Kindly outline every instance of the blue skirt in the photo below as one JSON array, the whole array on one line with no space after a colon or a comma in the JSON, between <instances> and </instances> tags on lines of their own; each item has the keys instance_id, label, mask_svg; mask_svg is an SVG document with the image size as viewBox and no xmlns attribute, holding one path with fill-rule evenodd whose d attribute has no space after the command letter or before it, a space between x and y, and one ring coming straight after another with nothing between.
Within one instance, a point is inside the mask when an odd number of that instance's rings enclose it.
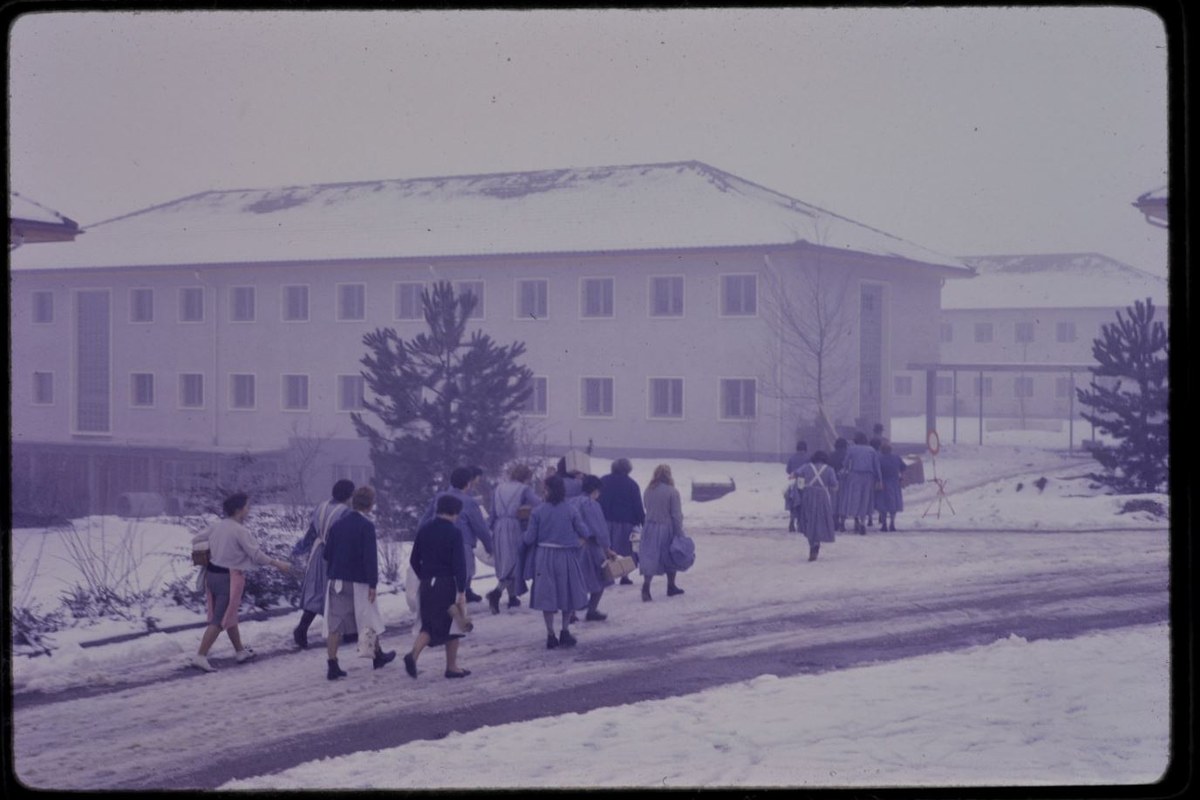
<instances>
[{"instance_id":1,"label":"blue skirt","mask_svg":"<svg viewBox=\"0 0 1200 800\"><path fill-rule=\"evenodd\" d=\"M324 613L325 595L327 584L327 566L323 556L323 544L318 540L313 547L301 585L301 606L302 610L320 615Z\"/></svg>"},{"instance_id":2,"label":"blue skirt","mask_svg":"<svg viewBox=\"0 0 1200 800\"><path fill-rule=\"evenodd\" d=\"M842 514L848 517L864 517L872 513L874 507L875 481L874 473L868 472L857 472L851 471L839 485L839 493L844 494L845 498L841 505L843 509Z\"/></svg>"},{"instance_id":3,"label":"blue skirt","mask_svg":"<svg viewBox=\"0 0 1200 800\"><path fill-rule=\"evenodd\" d=\"M498 581L512 580L518 577L521 571L519 560L522 542L522 533L519 521L513 517L497 517L495 524L495 528L493 532L493 554L495 575Z\"/></svg>"},{"instance_id":4,"label":"blue skirt","mask_svg":"<svg viewBox=\"0 0 1200 800\"><path fill-rule=\"evenodd\" d=\"M588 593L581 569L578 548L554 548L538 546L533 558L534 570L530 592L530 607L536 610L569 612L585 608L588 602Z\"/></svg>"}]
</instances>

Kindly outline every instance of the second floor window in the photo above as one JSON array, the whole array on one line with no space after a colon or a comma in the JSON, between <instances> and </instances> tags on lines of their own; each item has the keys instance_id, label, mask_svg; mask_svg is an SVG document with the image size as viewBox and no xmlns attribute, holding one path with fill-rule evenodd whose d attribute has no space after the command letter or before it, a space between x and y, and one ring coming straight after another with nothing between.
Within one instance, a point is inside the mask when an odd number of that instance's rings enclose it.
<instances>
[{"instance_id":1,"label":"second floor window","mask_svg":"<svg viewBox=\"0 0 1200 800\"><path fill-rule=\"evenodd\" d=\"M204 320L204 295L202 287L186 287L181 289L179 294L180 306L179 319L184 322L200 322Z\"/></svg>"},{"instance_id":2,"label":"second floor window","mask_svg":"<svg viewBox=\"0 0 1200 800\"><path fill-rule=\"evenodd\" d=\"M989 343L993 341L993 327L992 323L975 323L974 330L974 339L976 343Z\"/></svg>"},{"instance_id":3,"label":"second floor window","mask_svg":"<svg viewBox=\"0 0 1200 800\"><path fill-rule=\"evenodd\" d=\"M586 318L610 318L614 316L614 280L610 278L583 278L581 286L582 296L581 315Z\"/></svg>"},{"instance_id":4,"label":"second floor window","mask_svg":"<svg viewBox=\"0 0 1200 800\"><path fill-rule=\"evenodd\" d=\"M237 322L251 322L255 320L256 313L255 304L255 288L251 286L236 286L231 288L230 307L230 320Z\"/></svg>"},{"instance_id":5,"label":"second floor window","mask_svg":"<svg viewBox=\"0 0 1200 800\"><path fill-rule=\"evenodd\" d=\"M684 284L682 276L656 276L651 279L651 292L650 315L656 317L677 317L683 315L684 307Z\"/></svg>"},{"instance_id":6,"label":"second floor window","mask_svg":"<svg viewBox=\"0 0 1200 800\"><path fill-rule=\"evenodd\" d=\"M45 324L54 322L54 312L53 293L49 291L36 291L32 293L32 314L34 323Z\"/></svg>"},{"instance_id":7,"label":"second floor window","mask_svg":"<svg viewBox=\"0 0 1200 800\"><path fill-rule=\"evenodd\" d=\"M1034 324L1031 322L1016 322L1014 329L1014 337L1016 343L1030 343L1034 341Z\"/></svg>"},{"instance_id":8,"label":"second floor window","mask_svg":"<svg viewBox=\"0 0 1200 800\"><path fill-rule=\"evenodd\" d=\"M463 295L469 294L474 296L476 301L473 309L468 317L470 319L480 319L484 318L484 285L483 281L457 281L454 286L457 295Z\"/></svg>"},{"instance_id":9,"label":"second floor window","mask_svg":"<svg viewBox=\"0 0 1200 800\"><path fill-rule=\"evenodd\" d=\"M520 318L542 319L548 316L548 302L547 298L548 284L547 280L522 280L517 282L518 303L517 313Z\"/></svg>"},{"instance_id":10,"label":"second floor window","mask_svg":"<svg viewBox=\"0 0 1200 800\"><path fill-rule=\"evenodd\" d=\"M414 282L407 282L395 284L395 320L418 320L423 319L424 315L422 299L423 284Z\"/></svg>"},{"instance_id":11,"label":"second floor window","mask_svg":"<svg viewBox=\"0 0 1200 800\"><path fill-rule=\"evenodd\" d=\"M338 305L337 310L337 319L343 321L356 321L365 319L365 284L339 284L337 288Z\"/></svg>"},{"instance_id":12,"label":"second floor window","mask_svg":"<svg viewBox=\"0 0 1200 800\"><path fill-rule=\"evenodd\" d=\"M283 287L283 320L292 322L309 321L309 287L305 285L291 285Z\"/></svg>"},{"instance_id":13,"label":"second floor window","mask_svg":"<svg viewBox=\"0 0 1200 800\"><path fill-rule=\"evenodd\" d=\"M147 288L136 288L130 290L130 321L136 323L145 323L152 322L154 314L153 303L153 289Z\"/></svg>"},{"instance_id":14,"label":"second floor window","mask_svg":"<svg viewBox=\"0 0 1200 800\"><path fill-rule=\"evenodd\" d=\"M747 275L726 275L722 277L721 313L725 316L754 316L757 312L757 287L755 274Z\"/></svg>"},{"instance_id":15,"label":"second floor window","mask_svg":"<svg viewBox=\"0 0 1200 800\"><path fill-rule=\"evenodd\" d=\"M1072 321L1061 321L1056 324L1056 337L1058 342L1067 343L1076 341L1076 324Z\"/></svg>"}]
</instances>

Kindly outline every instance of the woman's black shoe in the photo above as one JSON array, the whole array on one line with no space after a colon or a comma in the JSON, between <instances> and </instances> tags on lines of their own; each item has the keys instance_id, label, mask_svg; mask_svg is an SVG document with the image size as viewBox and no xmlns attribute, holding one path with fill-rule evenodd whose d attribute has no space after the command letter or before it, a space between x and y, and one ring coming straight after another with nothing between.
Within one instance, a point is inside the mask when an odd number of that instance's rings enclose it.
<instances>
[{"instance_id":1,"label":"woman's black shoe","mask_svg":"<svg viewBox=\"0 0 1200 800\"><path fill-rule=\"evenodd\" d=\"M345 677L348 673L340 669L337 659L330 659L326 661L328 662L327 677L328 680L335 680L342 677Z\"/></svg>"},{"instance_id":2,"label":"woman's black shoe","mask_svg":"<svg viewBox=\"0 0 1200 800\"><path fill-rule=\"evenodd\" d=\"M674 596L681 595L685 593L683 589L676 586L670 586L667 590L667 596Z\"/></svg>"},{"instance_id":3,"label":"woman's black shoe","mask_svg":"<svg viewBox=\"0 0 1200 800\"><path fill-rule=\"evenodd\" d=\"M563 647L571 647L576 645L577 641L569 631L564 629L559 633L559 644Z\"/></svg>"},{"instance_id":4,"label":"woman's black shoe","mask_svg":"<svg viewBox=\"0 0 1200 800\"><path fill-rule=\"evenodd\" d=\"M490 609L493 614L500 614L500 609L499 603L501 596L501 589L495 589L486 595Z\"/></svg>"},{"instance_id":5,"label":"woman's black shoe","mask_svg":"<svg viewBox=\"0 0 1200 800\"><path fill-rule=\"evenodd\" d=\"M549 633L547 637L546 645L547 649L556 649L560 643L557 637L553 633Z\"/></svg>"}]
</instances>

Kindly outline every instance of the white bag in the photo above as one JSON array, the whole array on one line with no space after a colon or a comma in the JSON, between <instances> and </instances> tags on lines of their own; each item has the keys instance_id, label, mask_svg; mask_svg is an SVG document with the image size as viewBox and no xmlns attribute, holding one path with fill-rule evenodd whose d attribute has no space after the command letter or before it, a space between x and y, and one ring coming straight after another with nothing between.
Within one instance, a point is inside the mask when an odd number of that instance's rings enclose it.
<instances>
[{"instance_id":1,"label":"white bag","mask_svg":"<svg viewBox=\"0 0 1200 800\"><path fill-rule=\"evenodd\" d=\"M407 570L405 581L405 595L407 604L410 611L417 613L419 609L419 579L410 564Z\"/></svg>"}]
</instances>

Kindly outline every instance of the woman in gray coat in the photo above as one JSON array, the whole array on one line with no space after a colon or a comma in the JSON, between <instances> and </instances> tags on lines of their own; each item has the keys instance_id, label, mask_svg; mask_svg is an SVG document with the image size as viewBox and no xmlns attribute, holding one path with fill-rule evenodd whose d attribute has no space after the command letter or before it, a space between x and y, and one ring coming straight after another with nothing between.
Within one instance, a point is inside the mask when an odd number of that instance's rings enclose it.
<instances>
[{"instance_id":1,"label":"woman in gray coat","mask_svg":"<svg viewBox=\"0 0 1200 800\"><path fill-rule=\"evenodd\" d=\"M805 483L797 513L800 523L799 527L809 541L809 561L815 561L818 557L821 542L833 542L835 538L834 518L831 492L837 490L838 482L834 470L827 465L827 455L818 449L812 456L811 461L798 468L796 476Z\"/></svg>"},{"instance_id":2,"label":"woman in gray coat","mask_svg":"<svg viewBox=\"0 0 1200 800\"><path fill-rule=\"evenodd\" d=\"M598 605L605 589L615 582L605 576L603 567L607 559L618 556L611 546L608 524L598 501L602 490L601 478L593 475L585 475L582 480L582 494L566 500L578 509L589 532L584 545L580 551L580 567L589 596L585 621L603 621L607 619L607 615L598 611Z\"/></svg>"},{"instance_id":3,"label":"woman in gray coat","mask_svg":"<svg viewBox=\"0 0 1200 800\"><path fill-rule=\"evenodd\" d=\"M510 469L508 480L498 485L493 492L490 519L493 536L495 574L498 582L496 588L486 595L492 614L500 614L500 600L502 592L508 591L508 608L520 606L517 595L521 592L522 518L522 509L529 513L543 501L528 483L532 476L531 468L523 464L517 464Z\"/></svg>"},{"instance_id":4,"label":"woman in gray coat","mask_svg":"<svg viewBox=\"0 0 1200 800\"><path fill-rule=\"evenodd\" d=\"M676 585L676 572L671 566L669 550L671 539L683 530L680 494L673 484L670 466L661 463L656 468L644 494L643 501L646 517L639 550L639 571L643 575L642 600L648 602L652 600L650 589L652 578L657 575L667 575L667 596L683 595L684 590Z\"/></svg>"}]
</instances>

